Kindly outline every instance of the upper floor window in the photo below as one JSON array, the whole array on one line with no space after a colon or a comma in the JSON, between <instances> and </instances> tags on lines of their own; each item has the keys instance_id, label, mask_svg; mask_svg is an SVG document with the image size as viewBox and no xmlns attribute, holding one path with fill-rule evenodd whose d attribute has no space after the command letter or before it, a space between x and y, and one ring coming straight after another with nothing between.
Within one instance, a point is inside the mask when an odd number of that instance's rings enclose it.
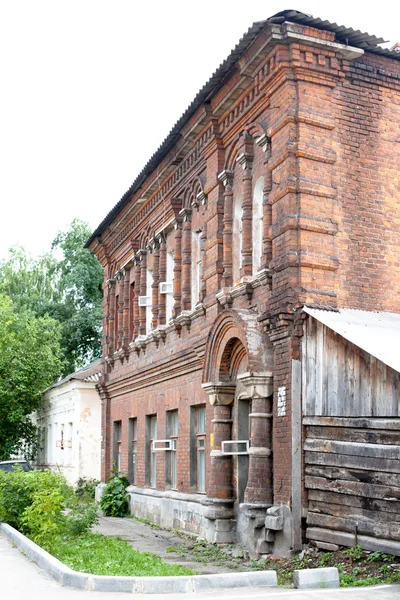
<instances>
[{"instance_id":1,"label":"upper floor window","mask_svg":"<svg viewBox=\"0 0 400 600\"><path fill-rule=\"evenodd\" d=\"M264 177L260 177L257 181L254 188L253 199L252 222L252 266L253 276L260 269L263 249L263 199Z\"/></svg>"}]
</instances>

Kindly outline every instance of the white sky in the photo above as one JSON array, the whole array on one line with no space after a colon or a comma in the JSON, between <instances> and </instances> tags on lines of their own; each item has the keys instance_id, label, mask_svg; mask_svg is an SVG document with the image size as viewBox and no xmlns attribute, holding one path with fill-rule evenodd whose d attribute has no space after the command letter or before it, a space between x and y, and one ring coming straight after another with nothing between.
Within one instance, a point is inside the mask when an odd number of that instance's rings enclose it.
<instances>
[{"instance_id":1,"label":"white sky","mask_svg":"<svg viewBox=\"0 0 400 600\"><path fill-rule=\"evenodd\" d=\"M0 0L0 258L5 257L10 246L19 243L34 255L48 249L57 231L65 229L75 217L88 221L93 230L119 200L200 89L254 21L265 19L283 9L294 8L331 21L383 37L393 43L400 40L400 0L365 1L263 0L172 0L139 2L132 0Z\"/></svg>"}]
</instances>

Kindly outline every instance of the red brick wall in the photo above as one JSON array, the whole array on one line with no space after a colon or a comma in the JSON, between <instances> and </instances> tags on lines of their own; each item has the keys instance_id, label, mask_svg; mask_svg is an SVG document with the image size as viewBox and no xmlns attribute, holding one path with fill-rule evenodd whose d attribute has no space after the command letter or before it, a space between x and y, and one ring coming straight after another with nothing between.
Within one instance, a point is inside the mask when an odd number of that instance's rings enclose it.
<instances>
[{"instance_id":1,"label":"red brick wall","mask_svg":"<svg viewBox=\"0 0 400 600\"><path fill-rule=\"evenodd\" d=\"M262 176L273 184L266 201L273 221L266 238L272 249L270 280L238 297L228 307L235 312L245 308L258 316L265 346L273 343L273 362L257 348L246 348L259 371L273 369L274 393L273 449L274 455L274 502L291 503L291 360L299 358L300 327L293 328L295 312L305 303L379 310L398 311L400 288L400 77L399 62L370 54L350 62L336 49L295 43L264 48L251 75L235 72L205 109L199 109L178 144L163 160L157 175L149 176L147 199L123 234L112 226L106 233L98 252L107 268L106 279L132 256L133 241L153 234L176 214L176 203L186 198L195 181L200 181L208 203L192 213L192 228L207 227L204 312L181 330L170 330L164 342L149 342L144 350L132 349L109 364L105 385L110 398L109 417L103 419L104 457L112 441L108 423L119 419L123 422L123 468L127 468L127 418L137 416L139 429L138 485L145 485L144 438L145 415L158 413L158 438L165 435L165 410L179 409L179 491L189 492L189 406L206 401L208 413L208 435L212 430L212 412L202 386L211 328L224 309L215 297L222 285L224 188L217 178L222 169L234 170L233 197L243 192L243 171L235 161L245 130L253 136L252 186ZM277 416L277 391L284 386L286 393L286 416ZM157 488L165 489L163 454L159 452ZM272 144L266 153L255 142L264 130ZM332 34L307 28L307 33L315 38L332 39ZM261 44L262 38L245 53L247 61ZM176 167L177 153L183 157Z\"/></svg>"}]
</instances>

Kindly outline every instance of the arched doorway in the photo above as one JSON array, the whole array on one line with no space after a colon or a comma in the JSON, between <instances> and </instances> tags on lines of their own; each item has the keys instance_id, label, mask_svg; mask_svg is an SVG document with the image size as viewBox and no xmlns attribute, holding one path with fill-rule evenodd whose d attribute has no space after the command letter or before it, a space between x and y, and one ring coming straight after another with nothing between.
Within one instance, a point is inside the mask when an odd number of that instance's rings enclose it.
<instances>
[{"instance_id":1,"label":"arched doorway","mask_svg":"<svg viewBox=\"0 0 400 600\"><path fill-rule=\"evenodd\" d=\"M210 333L206 351L206 359L203 374L203 387L208 393L210 403L213 407L213 429L210 435L210 470L207 497L211 508L207 517L213 522L209 539L215 542L228 542L236 539L247 544L247 540L250 520L254 524L255 520L252 515L245 524L240 516L255 507L257 515L272 503L272 453L271 449L272 393L272 352L260 329L254 313L245 309L236 311L226 311L219 317ZM236 523L240 520L243 531L236 531Z\"/></svg>"}]
</instances>

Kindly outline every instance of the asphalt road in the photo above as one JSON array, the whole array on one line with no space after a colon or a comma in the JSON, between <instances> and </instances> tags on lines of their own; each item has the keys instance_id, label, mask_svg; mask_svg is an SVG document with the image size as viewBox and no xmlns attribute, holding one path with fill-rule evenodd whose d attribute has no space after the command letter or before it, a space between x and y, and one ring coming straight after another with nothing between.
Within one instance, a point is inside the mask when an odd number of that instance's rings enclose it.
<instances>
[{"instance_id":1,"label":"asphalt road","mask_svg":"<svg viewBox=\"0 0 400 600\"><path fill-rule=\"evenodd\" d=\"M25 557L5 539L0 536L0 596L1 600L112 600L126 600L132 598L133 594L92 592L85 592L61 587L53 580ZM176 595L164 594L148 595L149 600L184 600L191 596L198 600L226 599L234 600L348 600L400 600L400 585L395 586L378 586L367 588L301 591L244 589L240 590L230 590L197 594L186 594Z\"/></svg>"}]
</instances>

